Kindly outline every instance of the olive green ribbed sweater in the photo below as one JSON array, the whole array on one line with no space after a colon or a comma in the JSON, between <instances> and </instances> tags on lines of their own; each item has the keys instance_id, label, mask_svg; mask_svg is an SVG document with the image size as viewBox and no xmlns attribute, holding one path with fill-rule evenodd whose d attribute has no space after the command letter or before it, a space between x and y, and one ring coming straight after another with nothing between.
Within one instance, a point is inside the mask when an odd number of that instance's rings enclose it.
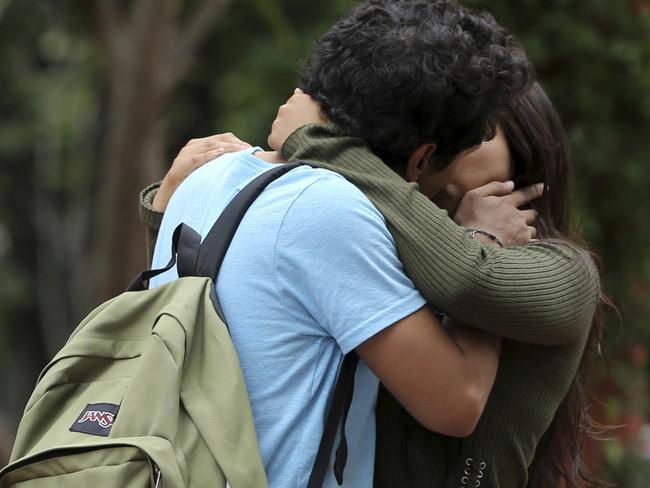
<instances>
[{"instance_id":1,"label":"olive green ribbed sweater","mask_svg":"<svg viewBox=\"0 0 650 488\"><path fill-rule=\"evenodd\" d=\"M454 487L471 486L513 488L526 487L527 470L540 437L547 428L577 369L596 304L599 285L597 272L591 261L567 246L543 243L499 250L471 239L440 209L419 192L416 185L407 183L375 156L360 139L343 136L333 124L318 124L304 127L293 133L282 148L287 159L308 161L341 174L362 190L384 216L407 274L428 301L459 321L500 335L508 339L504 341L497 379L484 413L475 432L466 439L453 439L430 432L417 424L385 390L380 392L377 410L378 434L375 487ZM162 215L151 210L150 205L156 190L155 184L144 190L141 197L141 215L150 232L149 245L154 239Z\"/></svg>"}]
</instances>

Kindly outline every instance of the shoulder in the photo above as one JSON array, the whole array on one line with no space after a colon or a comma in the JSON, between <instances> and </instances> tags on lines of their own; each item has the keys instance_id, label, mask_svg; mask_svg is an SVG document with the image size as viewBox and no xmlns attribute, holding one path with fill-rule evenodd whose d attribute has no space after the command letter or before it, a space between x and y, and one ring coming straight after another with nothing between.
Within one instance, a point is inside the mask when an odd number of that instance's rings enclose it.
<instances>
[{"instance_id":1,"label":"shoulder","mask_svg":"<svg viewBox=\"0 0 650 488\"><path fill-rule=\"evenodd\" d=\"M356 267L360 262L373 260L396 261L396 251L394 239L389 232L383 216L360 190L336 173L321 169L313 170L309 168L304 170L302 186L299 192L295 192L293 200L287 208L279 228L276 243L276 263L279 256L283 256L292 262L305 254L309 260L319 259L330 262L342 262L348 260L350 265Z\"/></svg>"},{"instance_id":2,"label":"shoulder","mask_svg":"<svg viewBox=\"0 0 650 488\"><path fill-rule=\"evenodd\" d=\"M338 174L324 169L305 168L295 173L304 172L300 179L304 178L302 187L287 210L286 217L283 226L298 224L302 227L314 226L331 231L362 228L367 226L374 227L386 228L386 224L383 216L357 187Z\"/></svg>"},{"instance_id":3,"label":"shoulder","mask_svg":"<svg viewBox=\"0 0 650 488\"><path fill-rule=\"evenodd\" d=\"M339 176L324 170L309 173L313 178L294 199L290 209L286 212L276 244L274 256L278 282L288 296L293 296L328 333L336 339L344 352L350 351L379 331L421 308L424 303L414 286L405 274L398 257L394 241L381 214L357 188Z\"/></svg>"}]
</instances>

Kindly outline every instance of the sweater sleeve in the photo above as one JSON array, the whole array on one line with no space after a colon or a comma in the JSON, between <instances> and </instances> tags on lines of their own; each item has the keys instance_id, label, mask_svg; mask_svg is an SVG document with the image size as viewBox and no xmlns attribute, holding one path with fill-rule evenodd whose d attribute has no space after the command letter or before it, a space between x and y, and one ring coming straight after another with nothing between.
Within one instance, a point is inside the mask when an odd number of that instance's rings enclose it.
<instances>
[{"instance_id":1,"label":"sweater sleeve","mask_svg":"<svg viewBox=\"0 0 650 488\"><path fill-rule=\"evenodd\" d=\"M281 150L289 161L305 161L339 173L360 189L384 216L395 241L400 259L408 276L427 300L460 322L518 341L546 345L558 345L583 337L590 327L599 292L599 277L594 263L587 255L571 246L559 243L539 242L500 249L482 245L479 241L467 237L465 230L454 223L444 210L440 209L419 191L416 184L406 182L372 153L361 139L344 136L338 127L330 123L308 125L294 132L287 140Z\"/></svg>"},{"instance_id":2,"label":"sweater sleeve","mask_svg":"<svg viewBox=\"0 0 650 488\"><path fill-rule=\"evenodd\" d=\"M139 212L140 218L145 225L146 235L146 246L148 265L151 266L157 236L162 220L164 214L153 209L152 204L153 200L160 185L160 182L148 186L140 192Z\"/></svg>"}]
</instances>

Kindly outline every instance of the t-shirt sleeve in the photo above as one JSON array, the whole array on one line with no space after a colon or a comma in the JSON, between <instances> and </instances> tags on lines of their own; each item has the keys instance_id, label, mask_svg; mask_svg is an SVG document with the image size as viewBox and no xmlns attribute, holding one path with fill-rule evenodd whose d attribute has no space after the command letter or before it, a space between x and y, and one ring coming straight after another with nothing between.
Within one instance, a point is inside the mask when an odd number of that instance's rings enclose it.
<instances>
[{"instance_id":1,"label":"t-shirt sleeve","mask_svg":"<svg viewBox=\"0 0 650 488\"><path fill-rule=\"evenodd\" d=\"M383 217L360 191L340 177L326 174L305 188L288 209L279 231L275 253L276 272L285 292L291 294L322 327L323 333L333 337L346 354L374 335L424 306L425 301L404 272L398 258L394 241L387 228Z\"/></svg>"}]
</instances>

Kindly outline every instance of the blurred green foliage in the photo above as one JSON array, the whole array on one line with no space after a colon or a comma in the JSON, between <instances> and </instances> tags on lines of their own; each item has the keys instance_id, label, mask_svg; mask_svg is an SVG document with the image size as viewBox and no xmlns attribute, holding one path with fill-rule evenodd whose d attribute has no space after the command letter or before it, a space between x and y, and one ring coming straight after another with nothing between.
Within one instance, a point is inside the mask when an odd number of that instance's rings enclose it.
<instances>
[{"instance_id":1,"label":"blurred green foliage","mask_svg":"<svg viewBox=\"0 0 650 488\"><path fill-rule=\"evenodd\" d=\"M573 217L577 227L603 258L606 289L620 309L620 320L610 316L605 348L611 363L599 386L604 420L628 426L606 444L599 457L613 481L626 488L646 487L650 481L650 467L635 454L636 433L647 418L647 348L650 342L650 228L647 224L650 202L650 0L464 0L467 6L488 10L520 39L536 66L540 79L559 109L569 133L573 157ZM82 256L92 242L92 230L79 215L93 214L102 177L99 165L106 143L104 136L108 120L106 59L98 41L94 3L77 0L0 0L0 197L0 378L2 385L0 413L12 432L38 370L48 358L46 321L35 302L47 299L48 289L38 285L45 269L57 263L64 271L67 260ZM234 0L197 54L193 67L177 88L165 113L167 163L189 138L228 130L255 144L263 145L275 112L296 86L299 61L308 55L316 38L353 3L349 0L314 2L303 0ZM78 288L65 295L70 303L70 328L87 311L93 300L83 294L83 272L76 277ZM76 243L72 251L54 246L40 228L54 218L60 231ZM182 17L198 1L180 0Z\"/></svg>"}]
</instances>

